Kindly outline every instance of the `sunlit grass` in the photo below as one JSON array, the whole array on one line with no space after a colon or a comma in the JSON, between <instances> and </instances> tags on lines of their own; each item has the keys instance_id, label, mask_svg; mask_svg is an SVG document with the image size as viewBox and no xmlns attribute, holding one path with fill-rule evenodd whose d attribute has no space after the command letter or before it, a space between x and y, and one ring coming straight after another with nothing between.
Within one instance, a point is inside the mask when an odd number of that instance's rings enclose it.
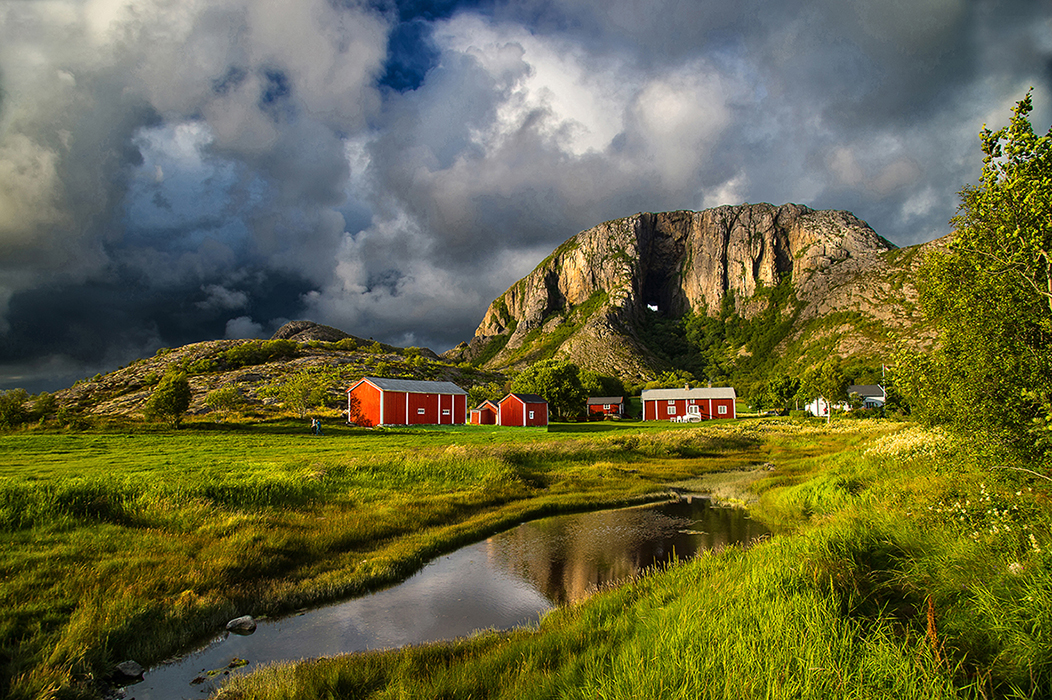
<instances>
[{"instance_id":1,"label":"sunlit grass","mask_svg":"<svg viewBox=\"0 0 1052 700\"><path fill-rule=\"evenodd\" d=\"M769 458L764 433L779 434L777 426L746 429L732 422L699 427L658 424L568 424L540 430L478 428L368 431L329 425L317 439L299 421L251 426L191 424L178 431L136 427L134 432L59 433L28 431L0 435L0 696L30 698L91 692L91 679L104 677L116 662L131 658L148 665L215 633L229 618L246 613L270 615L369 591L405 577L437 555L526 519L558 512L634 502L667 493L667 484L712 471L741 468Z\"/></svg>"},{"instance_id":2,"label":"sunlit grass","mask_svg":"<svg viewBox=\"0 0 1052 700\"><path fill-rule=\"evenodd\" d=\"M813 431L811 426L740 426L739 434L765 430L767 438L753 455L772 455L774 470L750 470L755 512L787 532L746 550L715 551L548 614L538 630L484 635L459 642L277 666L235 681L226 692L229 697L281 699L325 697L626 698L1044 698L1052 687L1052 527L1047 484L939 433L912 428L882 437L878 426L869 439L835 424L830 432ZM715 475L699 474L683 483L719 483Z\"/></svg>"}]
</instances>

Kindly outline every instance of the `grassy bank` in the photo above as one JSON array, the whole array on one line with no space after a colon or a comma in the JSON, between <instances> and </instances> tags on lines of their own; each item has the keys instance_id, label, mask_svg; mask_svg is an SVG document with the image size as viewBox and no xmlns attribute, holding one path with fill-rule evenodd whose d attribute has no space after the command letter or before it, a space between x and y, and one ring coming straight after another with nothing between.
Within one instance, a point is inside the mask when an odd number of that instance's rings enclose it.
<instances>
[{"instance_id":1,"label":"grassy bank","mask_svg":"<svg viewBox=\"0 0 1052 700\"><path fill-rule=\"evenodd\" d=\"M819 430L786 438L741 424L703 427L594 424L557 426L550 431L482 428L366 431L337 427L314 439L300 423L275 423L247 426L198 424L173 432L135 426L97 433L17 432L0 437L0 696L17 698L89 695L118 662L132 658L149 665L217 632L229 618L242 614L271 615L363 592L404 577L437 554L525 519L553 512L629 502L667 492L667 484L688 481L713 472L748 470L771 459L788 466L811 455L849 448L867 431L858 427L831 436Z\"/></svg>"},{"instance_id":2,"label":"grassy bank","mask_svg":"<svg viewBox=\"0 0 1052 700\"><path fill-rule=\"evenodd\" d=\"M1052 568L1048 480L1032 473L1036 465L1019 465L913 426L885 435L851 432L843 425L818 435L809 427L755 423L737 427L738 435L753 434L776 468L749 483L756 513L779 526L783 533L752 549L712 553L547 615L537 631L481 635L461 642L275 666L234 682L224 693L230 698L389 698L420 697L522 698L684 698L1040 698L1052 695ZM745 481L699 475L688 480L743 492Z\"/></svg>"}]
</instances>

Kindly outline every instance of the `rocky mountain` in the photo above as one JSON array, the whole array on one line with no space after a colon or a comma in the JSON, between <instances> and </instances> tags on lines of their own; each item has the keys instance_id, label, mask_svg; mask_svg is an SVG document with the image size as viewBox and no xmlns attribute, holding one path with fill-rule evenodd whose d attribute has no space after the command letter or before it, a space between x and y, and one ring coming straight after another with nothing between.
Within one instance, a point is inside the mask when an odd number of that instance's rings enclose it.
<instances>
[{"instance_id":1,"label":"rocky mountain","mask_svg":"<svg viewBox=\"0 0 1052 700\"><path fill-rule=\"evenodd\" d=\"M727 375L743 364L772 366L806 364L828 354L880 362L894 336L920 346L931 341L916 307L913 271L923 258L922 246L898 249L853 214L843 211L817 211L801 205L744 204L693 212L641 213L601 224L572 237L491 304L472 339L445 354L451 361L469 361L491 370L517 369L544 357L564 357L590 369L639 383L678 363L663 336L653 330L672 320L682 325L684 339L692 335L697 353L708 352L708 374ZM722 355L700 346L702 336L722 342ZM712 331L716 319L724 325Z\"/></svg>"}]
</instances>

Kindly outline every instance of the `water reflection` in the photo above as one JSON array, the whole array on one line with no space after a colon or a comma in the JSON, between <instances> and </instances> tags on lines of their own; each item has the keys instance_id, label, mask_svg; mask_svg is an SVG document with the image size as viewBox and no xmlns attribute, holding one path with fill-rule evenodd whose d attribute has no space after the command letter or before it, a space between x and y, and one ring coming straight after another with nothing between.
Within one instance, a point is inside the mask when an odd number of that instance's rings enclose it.
<instances>
[{"instance_id":1,"label":"water reflection","mask_svg":"<svg viewBox=\"0 0 1052 700\"><path fill-rule=\"evenodd\" d=\"M628 578L647 567L689 557L705 549L751 541L767 532L763 526L747 518L742 510L710 507L704 498L670 504L554 517L530 522L435 560L402 584L364 597L279 620L263 622L252 636L229 635L176 663L150 670L144 682L126 689L126 697L147 700L194 698L213 691L232 673L248 672L259 664L436 641L468 635L480 629L506 629L533 624L551 607L587 597L596 587ZM234 657L250 661L246 667L209 676L207 672L225 668Z\"/></svg>"},{"instance_id":2,"label":"water reflection","mask_svg":"<svg viewBox=\"0 0 1052 700\"><path fill-rule=\"evenodd\" d=\"M600 586L625 579L648 567L690 557L701 551L750 541L767 533L767 529L737 509L709 507L707 499L694 500L656 506L556 517L525 524L488 540L489 550L494 566L529 581L553 603L559 605L584 599Z\"/></svg>"}]
</instances>

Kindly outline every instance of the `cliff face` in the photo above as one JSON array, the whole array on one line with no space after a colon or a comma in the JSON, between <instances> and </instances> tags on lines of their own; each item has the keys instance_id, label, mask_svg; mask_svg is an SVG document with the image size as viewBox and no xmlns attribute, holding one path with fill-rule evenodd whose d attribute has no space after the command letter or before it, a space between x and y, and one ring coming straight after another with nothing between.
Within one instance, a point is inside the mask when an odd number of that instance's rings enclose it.
<instances>
[{"instance_id":1,"label":"cliff face","mask_svg":"<svg viewBox=\"0 0 1052 700\"><path fill-rule=\"evenodd\" d=\"M641 343L637 330L647 312L676 318L688 313L716 315L729 293L740 316L753 318L767 307L760 292L788 281L794 290L790 311L798 325L835 311L852 311L893 328L910 326L909 312L915 292L896 273L900 266L892 259L898 251L856 216L844 211L816 211L803 206L758 204L720 207L699 212L642 213L608 222L577 234L491 304L470 343L464 344L446 354L453 359L482 361L487 368L514 367L547 355L566 356L583 366L633 379L653 376L657 368L653 354ZM844 355L860 344L858 339L848 339Z\"/></svg>"}]
</instances>

